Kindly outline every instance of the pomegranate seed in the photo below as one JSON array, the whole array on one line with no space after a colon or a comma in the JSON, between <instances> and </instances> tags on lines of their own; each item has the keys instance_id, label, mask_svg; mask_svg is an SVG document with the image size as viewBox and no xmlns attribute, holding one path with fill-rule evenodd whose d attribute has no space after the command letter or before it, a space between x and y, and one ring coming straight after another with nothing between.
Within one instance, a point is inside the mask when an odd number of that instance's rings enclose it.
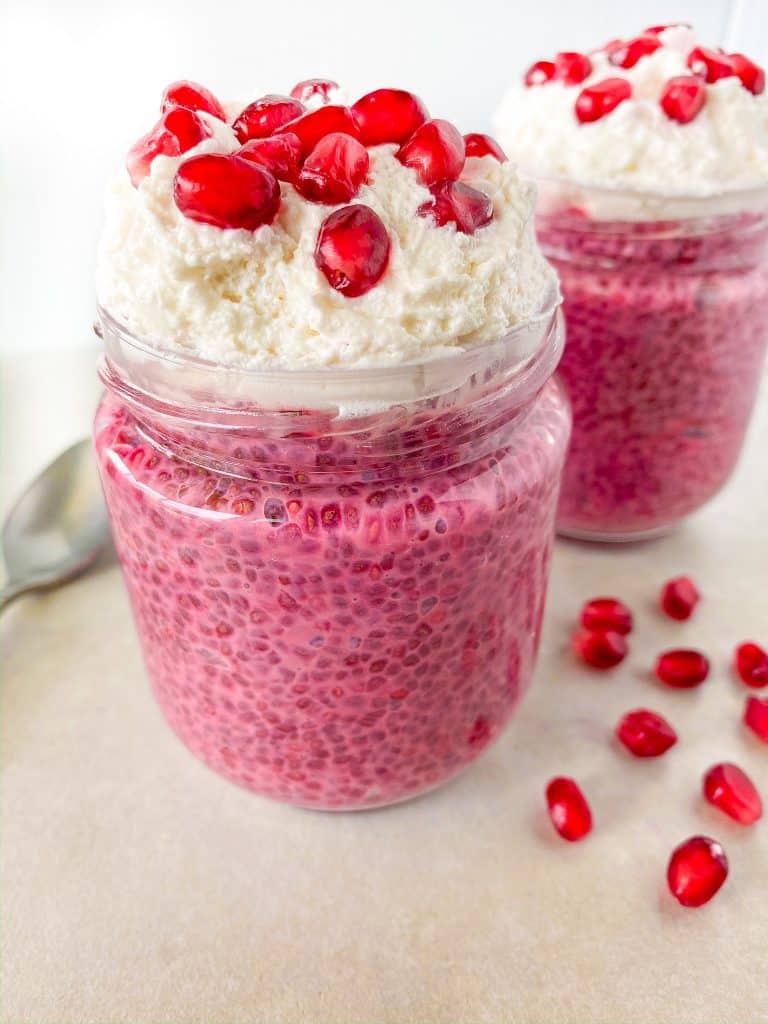
<instances>
[{"instance_id":1,"label":"pomegranate seed","mask_svg":"<svg viewBox=\"0 0 768 1024\"><path fill-rule=\"evenodd\" d=\"M296 84L290 92L290 96L301 103L306 104L315 97L319 96L323 103L328 103L330 98L331 91L339 88L338 83L332 80L317 78L304 80Z\"/></svg>"},{"instance_id":2,"label":"pomegranate seed","mask_svg":"<svg viewBox=\"0 0 768 1024\"><path fill-rule=\"evenodd\" d=\"M754 733L758 738L764 742L768 743L768 699L762 700L754 696L749 696L746 701L743 718L744 722Z\"/></svg>"},{"instance_id":3,"label":"pomegranate seed","mask_svg":"<svg viewBox=\"0 0 768 1024\"><path fill-rule=\"evenodd\" d=\"M712 766L706 773L703 780L703 793L708 802L721 810L734 820L744 825L752 825L762 817L763 807L760 795L751 779L736 764L723 763Z\"/></svg>"},{"instance_id":4,"label":"pomegranate seed","mask_svg":"<svg viewBox=\"0 0 768 1024\"><path fill-rule=\"evenodd\" d=\"M746 685L757 688L768 685L768 653L756 643L747 641L737 647L735 653L735 667L740 678Z\"/></svg>"},{"instance_id":5,"label":"pomegranate seed","mask_svg":"<svg viewBox=\"0 0 768 1024\"><path fill-rule=\"evenodd\" d=\"M554 62L546 60L542 60L534 63L526 72L524 76L524 84L529 87L544 84L554 79L556 74L556 67Z\"/></svg>"},{"instance_id":6,"label":"pomegranate seed","mask_svg":"<svg viewBox=\"0 0 768 1024\"><path fill-rule=\"evenodd\" d=\"M304 106L295 99L279 95L267 95L246 106L234 121L232 125L234 131L241 144L253 139L265 138L271 135L285 124L298 118L304 113Z\"/></svg>"},{"instance_id":7,"label":"pomegranate seed","mask_svg":"<svg viewBox=\"0 0 768 1024\"><path fill-rule=\"evenodd\" d=\"M672 852L667 871L667 880L670 891L684 907L698 907L710 901L726 880L728 873L728 862L723 848L716 840L703 836L693 836L682 843Z\"/></svg>"},{"instance_id":8,"label":"pomegranate seed","mask_svg":"<svg viewBox=\"0 0 768 1024\"><path fill-rule=\"evenodd\" d=\"M665 114L671 119L683 124L688 123L696 117L706 102L706 89L704 84L700 79L690 76L677 76L669 79L664 87L660 100L660 104Z\"/></svg>"},{"instance_id":9,"label":"pomegranate seed","mask_svg":"<svg viewBox=\"0 0 768 1024\"><path fill-rule=\"evenodd\" d=\"M408 140L401 146L396 155L399 161L414 170L423 184L429 186L443 179L456 179L462 170L465 159L465 149L463 137L450 122L438 118L426 122L418 128Z\"/></svg>"},{"instance_id":10,"label":"pomegranate seed","mask_svg":"<svg viewBox=\"0 0 768 1024\"><path fill-rule=\"evenodd\" d=\"M507 158L506 154L496 140L487 134L479 133L464 134L465 150L466 157L477 157L492 156L501 163L506 162Z\"/></svg>"},{"instance_id":11,"label":"pomegranate seed","mask_svg":"<svg viewBox=\"0 0 768 1024\"><path fill-rule=\"evenodd\" d=\"M678 28L680 27L693 28L689 23L681 22L673 23L652 26L644 30L643 35L649 34L658 35L670 28Z\"/></svg>"},{"instance_id":12,"label":"pomegranate seed","mask_svg":"<svg viewBox=\"0 0 768 1024\"><path fill-rule=\"evenodd\" d=\"M280 189L274 176L261 166L244 159L235 154L205 154L184 161L177 170L173 186L175 204L187 218L221 228L239 228L253 230L274 220L280 206Z\"/></svg>"},{"instance_id":13,"label":"pomegranate seed","mask_svg":"<svg viewBox=\"0 0 768 1024\"><path fill-rule=\"evenodd\" d=\"M656 34L651 33L639 36L611 49L609 53L609 60L613 65L627 69L634 67L641 58L651 54L660 48L662 44Z\"/></svg>"},{"instance_id":14,"label":"pomegranate seed","mask_svg":"<svg viewBox=\"0 0 768 1024\"><path fill-rule=\"evenodd\" d=\"M358 124L361 141L368 146L390 143L402 144L429 118L427 109L421 100L413 94L403 90L385 88L368 93L356 102L351 108Z\"/></svg>"},{"instance_id":15,"label":"pomegranate seed","mask_svg":"<svg viewBox=\"0 0 768 1024\"><path fill-rule=\"evenodd\" d=\"M132 183L136 188L149 173L152 162L157 155L178 156L212 135L211 129L197 114L187 108L170 108L152 130L136 142L127 154L126 164Z\"/></svg>"},{"instance_id":16,"label":"pomegranate seed","mask_svg":"<svg viewBox=\"0 0 768 1024\"><path fill-rule=\"evenodd\" d=\"M165 89L162 99L161 112L165 113L173 107L182 107L194 111L203 111L226 122L226 114L221 104L211 91L200 85L191 81L181 80L173 83Z\"/></svg>"},{"instance_id":17,"label":"pomegranate seed","mask_svg":"<svg viewBox=\"0 0 768 1024\"><path fill-rule=\"evenodd\" d=\"M598 630L596 631L585 631L577 634L573 641L575 650L586 663L597 669L606 670L616 666L625 658L628 652L628 643L622 634L612 631Z\"/></svg>"},{"instance_id":18,"label":"pomegranate seed","mask_svg":"<svg viewBox=\"0 0 768 1024\"><path fill-rule=\"evenodd\" d=\"M708 659L698 651L686 649L674 649L660 655L656 664L655 671L658 679L670 687L679 688L692 688L701 684L708 677L710 665Z\"/></svg>"},{"instance_id":19,"label":"pomegranate seed","mask_svg":"<svg viewBox=\"0 0 768 1024\"><path fill-rule=\"evenodd\" d=\"M689 53L686 63L694 75L703 79L707 84L711 84L721 79L735 74L734 68L728 55L703 47L696 47Z\"/></svg>"},{"instance_id":20,"label":"pomegranate seed","mask_svg":"<svg viewBox=\"0 0 768 1024\"><path fill-rule=\"evenodd\" d=\"M555 62L555 77L569 85L579 84L587 78L592 72L592 63L587 56L578 52L561 52L556 55Z\"/></svg>"},{"instance_id":21,"label":"pomegranate seed","mask_svg":"<svg viewBox=\"0 0 768 1024\"><path fill-rule=\"evenodd\" d=\"M546 786L546 797L550 818L556 830L564 839L573 842L583 839L592 830L592 814L588 803L577 783L569 777L555 777Z\"/></svg>"},{"instance_id":22,"label":"pomegranate seed","mask_svg":"<svg viewBox=\"0 0 768 1024\"><path fill-rule=\"evenodd\" d=\"M595 631L610 631L625 635L631 632L633 624L632 614L628 607L618 599L605 597L599 597L585 603L581 611L581 622L586 630Z\"/></svg>"},{"instance_id":23,"label":"pomegranate seed","mask_svg":"<svg viewBox=\"0 0 768 1024\"><path fill-rule=\"evenodd\" d=\"M740 80L743 86L755 95L761 94L765 91L766 78L764 70L744 55L739 53L732 53L729 57L733 70Z\"/></svg>"},{"instance_id":24,"label":"pomegranate seed","mask_svg":"<svg viewBox=\"0 0 768 1024\"><path fill-rule=\"evenodd\" d=\"M315 147L321 138L331 133L340 132L359 140L359 134L356 122L349 108L337 105L327 105L306 113L278 129L278 134L285 132L290 132L296 135L300 140L302 149L302 157L306 157Z\"/></svg>"},{"instance_id":25,"label":"pomegranate seed","mask_svg":"<svg viewBox=\"0 0 768 1024\"><path fill-rule=\"evenodd\" d=\"M669 617L681 621L686 620L691 617L694 609L700 599L700 594L694 582L688 576L681 576L668 581L663 587L660 597L661 608Z\"/></svg>"},{"instance_id":26,"label":"pomegranate seed","mask_svg":"<svg viewBox=\"0 0 768 1024\"><path fill-rule=\"evenodd\" d=\"M577 118L581 123L594 122L604 117L632 95L632 87L626 79L620 78L609 78L592 85L583 88L576 99L574 110Z\"/></svg>"},{"instance_id":27,"label":"pomegranate seed","mask_svg":"<svg viewBox=\"0 0 768 1024\"><path fill-rule=\"evenodd\" d=\"M489 197L482 192L461 182L443 180L429 187L434 199L418 208L419 216L432 216L437 226L443 226L449 223L455 224L459 232L471 235L479 228L488 224L493 218L493 204Z\"/></svg>"},{"instance_id":28,"label":"pomegranate seed","mask_svg":"<svg viewBox=\"0 0 768 1024\"><path fill-rule=\"evenodd\" d=\"M322 224L315 249L315 263L333 288L348 297L356 297L364 294L377 284L387 268L390 249L390 240L383 223L373 210L361 203L340 208L329 215Z\"/></svg>"},{"instance_id":29,"label":"pomegranate seed","mask_svg":"<svg viewBox=\"0 0 768 1024\"><path fill-rule=\"evenodd\" d=\"M309 154L296 180L296 188L304 197L313 202L333 204L345 203L354 197L367 176L369 167L369 154L359 141L344 133L334 132L323 137Z\"/></svg>"},{"instance_id":30,"label":"pomegranate seed","mask_svg":"<svg viewBox=\"0 0 768 1024\"><path fill-rule=\"evenodd\" d=\"M238 151L237 155L249 161L264 166L277 180L294 182L299 172L299 162L301 147L298 137L291 133L286 133L262 139L255 139L248 142Z\"/></svg>"},{"instance_id":31,"label":"pomegranate seed","mask_svg":"<svg viewBox=\"0 0 768 1024\"><path fill-rule=\"evenodd\" d=\"M616 729L616 736L625 747L636 757L645 758L661 756L677 742L677 734L671 725L660 715L647 709L637 709L624 715Z\"/></svg>"}]
</instances>

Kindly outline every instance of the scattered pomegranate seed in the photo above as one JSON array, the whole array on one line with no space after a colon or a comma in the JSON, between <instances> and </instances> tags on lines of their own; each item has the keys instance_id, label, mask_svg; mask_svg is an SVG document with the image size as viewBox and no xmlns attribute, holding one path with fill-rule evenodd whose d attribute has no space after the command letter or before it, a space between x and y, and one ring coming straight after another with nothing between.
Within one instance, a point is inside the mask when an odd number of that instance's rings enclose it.
<instances>
[{"instance_id":1,"label":"scattered pomegranate seed","mask_svg":"<svg viewBox=\"0 0 768 1024\"><path fill-rule=\"evenodd\" d=\"M611 112L620 104L631 97L632 93L631 84L624 78L609 78L602 81L583 88L577 97L574 108L577 119L582 123L594 122L602 118Z\"/></svg>"},{"instance_id":2,"label":"scattered pomegranate seed","mask_svg":"<svg viewBox=\"0 0 768 1024\"><path fill-rule=\"evenodd\" d=\"M749 696L746 701L743 718L744 723L750 728L758 738L764 742L768 743L768 699L762 700L754 696Z\"/></svg>"},{"instance_id":3,"label":"scattered pomegranate seed","mask_svg":"<svg viewBox=\"0 0 768 1024\"><path fill-rule=\"evenodd\" d=\"M703 780L703 793L708 802L721 810L734 820L744 825L751 825L761 818L763 810L761 797L754 784L744 771L734 764L722 763L712 766L706 773Z\"/></svg>"},{"instance_id":4,"label":"scattered pomegranate seed","mask_svg":"<svg viewBox=\"0 0 768 1024\"><path fill-rule=\"evenodd\" d=\"M226 122L226 114L221 104L214 94L203 86L190 81L181 80L173 83L166 88L163 94L161 108L162 114L174 107L182 107L194 111L203 111Z\"/></svg>"},{"instance_id":5,"label":"scattered pomegranate seed","mask_svg":"<svg viewBox=\"0 0 768 1024\"><path fill-rule=\"evenodd\" d=\"M669 617L681 621L689 619L700 599L700 594L694 582L688 576L680 576L668 581L664 586L661 592L660 599L661 608Z\"/></svg>"},{"instance_id":6,"label":"scattered pomegranate seed","mask_svg":"<svg viewBox=\"0 0 768 1024\"><path fill-rule=\"evenodd\" d=\"M450 122L440 119L434 119L423 123L400 148L396 155L398 160L405 165L414 169L422 183L429 186L443 179L456 179L462 170L465 159L465 149L463 137Z\"/></svg>"},{"instance_id":7,"label":"scattered pomegranate seed","mask_svg":"<svg viewBox=\"0 0 768 1024\"><path fill-rule=\"evenodd\" d=\"M466 157L477 157L492 156L501 163L506 162L507 158L506 154L496 140L487 134L479 133L464 134L465 150Z\"/></svg>"},{"instance_id":8,"label":"scattered pomegranate seed","mask_svg":"<svg viewBox=\"0 0 768 1024\"><path fill-rule=\"evenodd\" d=\"M137 187L145 177L149 174L152 162L157 155L178 156L212 135L211 129L196 113L189 109L179 107L168 110L155 127L135 143L128 153L126 159L126 164L133 186Z\"/></svg>"},{"instance_id":9,"label":"scattered pomegranate seed","mask_svg":"<svg viewBox=\"0 0 768 1024\"><path fill-rule=\"evenodd\" d=\"M596 669L606 670L614 667L624 660L628 652L628 643L622 634L613 631L597 630L578 633L574 638L573 643L576 653L588 664Z\"/></svg>"},{"instance_id":10,"label":"scattered pomegranate seed","mask_svg":"<svg viewBox=\"0 0 768 1024\"><path fill-rule=\"evenodd\" d=\"M542 85L554 79L556 75L556 69L554 61L542 60L534 63L526 72L524 76L524 84L529 87L533 86Z\"/></svg>"},{"instance_id":11,"label":"scattered pomegranate seed","mask_svg":"<svg viewBox=\"0 0 768 1024\"><path fill-rule=\"evenodd\" d=\"M588 56L577 52L561 52L556 55L555 62L555 77L569 85L581 84L592 72L592 64Z\"/></svg>"},{"instance_id":12,"label":"scattered pomegranate seed","mask_svg":"<svg viewBox=\"0 0 768 1024\"><path fill-rule=\"evenodd\" d=\"M569 777L555 777L546 786L546 797L550 818L556 830L564 839L573 842L583 839L592 830L592 814L588 803L577 783Z\"/></svg>"},{"instance_id":13,"label":"scattered pomegranate seed","mask_svg":"<svg viewBox=\"0 0 768 1024\"><path fill-rule=\"evenodd\" d=\"M488 224L493 218L493 203L486 194L461 182L443 180L432 185L430 189L433 199L429 202L422 205L417 211L420 216L432 216L437 226L443 226L449 223L455 224L459 232L472 235L479 228Z\"/></svg>"},{"instance_id":14,"label":"scattered pomegranate seed","mask_svg":"<svg viewBox=\"0 0 768 1024\"><path fill-rule=\"evenodd\" d=\"M185 161L177 169L173 188L175 204L187 218L221 228L238 228L253 230L274 220L280 206L280 189L275 178L263 167L233 154L204 154Z\"/></svg>"},{"instance_id":15,"label":"scattered pomegranate seed","mask_svg":"<svg viewBox=\"0 0 768 1024\"><path fill-rule=\"evenodd\" d=\"M333 288L349 298L363 295L376 285L386 270L389 258L390 242L385 226L373 210L362 204L344 206L330 214L322 224L315 249L315 263Z\"/></svg>"},{"instance_id":16,"label":"scattered pomegranate seed","mask_svg":"<svg viewBox=\"0 0 768 1024\"><path fill-rule=\"evenodd\" d=\"M637 37L612 48L609 53L609 62L617 66L627 69L634 67L642 57L649 55L661 47L661 42L655 33L649 33Z\"/></svg>"},{"instance_id":17,"label":"scattered pomegranate seed","mask_svg":"<svg viewBox=\"0 0 768 1024\"><path fill-rule=\"evenodd\" d=\"M708 677L710 666L708 659L698 651L687 649L674 649L660 655L656 663L655 672L660 681L673 688L692 688L701 684Z\"/></svg>"},{"instance_id":18,"label":"scattered pomegranate seed","mask_svg":"<svg viewBox=\"0 0 768 1024\"><path fill-rule=\"evenodd\" d=\"M716 840L703 836L693 836L682 843L672 852L667 871L667 880L670 891L684 907L698 907L710 901L726 880L728 873L728 862L723 848Z\"/></svg>"},{"instance_id":19,"label":"scattered pomegranate seed","mask_svg":"<svg viewBox=\"0 0 768 1024\"><path fill-rule=\"evenodd\" d=\"M706 102L706 89L704 83L699 79L692 76L677 76L669 79L665 86L660 99L660 104L665 114L671 119L683 124L688 123L696 117Z\"/></svg>"},{"instance_id":20,"label":"scattered pomegranate seed","mask_svg":"<svg viewBox=\"0 0 768 1024\"><path fill-rule=\"evenodd\" d=\"M301 116L304 112L304 106L295 100L281 95L267 95L246 106L233 122L232 127L240 142L244 143L250 140L268 137L285 124Z\"/></svg>"},{"instance_id":21,"label":"scattered pomegranate seed","mask_svg":"<svg viewBox=\"0 0 768 1024\"><path fill-rule=\"evenodd\" d=\"M278 129L278 134L285 132L291 132L299 138L302 148L302 157L306 157L323 137L333 132L342 132L359 140L359 134L356 122L348 107L330 104L306 113Z\"/></svg>"},{"instance_id":22,"label":"scattered pomegranate seed","mask_svg":"<svg viewBox=\"0 0 768 1024\"><path fill-rule=\"evenodd\" d=\"M426 106L418 97L407 91L388 88L384 88L368 93L351 106L358 125L361 141L368 146L390 143L403 144L429 117Z\"/></svg>"},{"instance_id":23,"label":"scattered pomegranate seed","mask_svg":"<svg viewBox=\"0 0 768 1024\"><path fill-rule=\"evenodd\" d=\"M678 738L674 729L661 715L646 709L637 709L624 715L616 727L616 735L622 744L635 756L641 758L657 757L662 755L676 743Z\"/></svg>"},{"instance_id":24,"label":"scattered pomegranate seed","mask_svg":"<svg viewBox=\"0 0 768 1024\"><path fill-rule=\"evenodd\" d=\"M581 611L581 622L585 629L592 631L609 631L625 635L631 632L633 625L633 619L631 611L624 603L617 599L608 597L599 597L585 603Z\"/></svg>"},{"instance_id":25,"label":"scattered pomegranate seed","mask_svg":"<svg viewBox=\"0 0 768 1024\"><path fill-rule=\"evenodd\" d=\"M740 80L743 86L755 95L761 94L765 91L766 79L764 70L744 55L739 53L732 53L729 57L733 70Z\"/></svg>"},{"instance_id":26,"label":"scattered pomegranate seed","mask_svg":"<svg viewBox=\"0 0 768 1024\"><path fill-rule=\"evenodd\" d=\"M262 165L280 181L294 182L299 172L299 161L301 150L301 145L297 136L291 133L285 133L266 138L250 140L238 151L237 155L254 163Z\"/></svg>"},{"instance_id":27,"label":"scattered pomegranate seed","mask_svg":"<svg viewBox=\"0 0 768 1024\"><path fill-rule=\"evenodd\" d=\"M319 78L314 78L299 82L290 90L290 97L305 105L312 99L318 95L324 103L328 103L330 98L330 92L339 88L338 83L332 80Z\"/></svg>"},{"instance_id":28,"label":"scattered pomegranate seed","mask_svg":"<svg viewBox=\"0 0 768 1024\"><path fill-rule=\"evenodd\" d=\"M345 133L333 132L323 137L309 154L296 180L296 188L304 197L313 202L332 204L346 203L354 197L368 174L369 164L369 153L360 142Z\"/></svg>"},{"instance_id":29,"label":"scattered pomegranate seed","mask_svg":"<svg viewBox=\"0 0 768 1024\"><path fill-rule=\"evenodd\" d=\"M735 666L740 679L747 685L755 688L759 688L768 685L768 653L756 643L747 641L737 647L735 653Z\"/></svg>"},{"instance_id":30,"label":"scattered pomegranate seed","mask_svg":"<svg viewBox=\"0 0 768 1024\"><path fill-rule=\"evenodd\" d=\"M694 75L703 79L707 84L711 84L721 79L735 74L734 68L727 54L703 47L695 47L688 55L686 63Z\"/></svg>"}]
</instances>

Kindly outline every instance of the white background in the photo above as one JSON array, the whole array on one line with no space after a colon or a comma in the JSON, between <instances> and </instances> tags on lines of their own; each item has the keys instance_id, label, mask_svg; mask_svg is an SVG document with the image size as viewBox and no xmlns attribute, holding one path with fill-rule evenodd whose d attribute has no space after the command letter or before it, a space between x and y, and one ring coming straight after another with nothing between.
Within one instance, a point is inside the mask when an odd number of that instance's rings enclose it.
<instances>
[{"instance_id":1,"label":"white background","mask_svg":"<svg viewBox=\"0 0 768 1024\"><path fill-rule=\"evenodd\" d=\"M0 0L0 159L0 352L88 343L92 318L94 253L101 220L101 196L106 179L132 142L154 123L163 85L182 76L202 81L220 96L251 99L262 93L288 91L297 80L323 75L337 79L353 97L378 86L395 85L412 89L424 98L434 115L452 118L463 131L485 129L501 94L526 65L559 49L587 48L618 35L632 34L650 24L680 19L695 23L704 42L742 49L762 61L768 48L765 0L646 0L641 4L618 0L390 0L376 3L321 0L140 0L64 2L33 0Z\"/></svg>"}]
</instances>

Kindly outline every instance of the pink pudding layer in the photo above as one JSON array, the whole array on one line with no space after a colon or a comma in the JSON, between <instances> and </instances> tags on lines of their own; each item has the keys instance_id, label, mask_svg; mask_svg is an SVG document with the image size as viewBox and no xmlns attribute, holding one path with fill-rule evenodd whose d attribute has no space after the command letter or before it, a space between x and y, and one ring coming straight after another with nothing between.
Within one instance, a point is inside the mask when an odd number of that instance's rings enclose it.
<instances>
[{"instance_id":1,"label":"pink pudding layer","mask_svg":"<svg viewBox=\"0 0 768 1024\"><path fill-rule=\"evenodd\" d=\"M148 439L152 429L109 394L96 414L95 441L106 498L151 682L166 719L188 748L216 771L252 791L306 807L332 809L371 808L414 796L452 777L500 734L531 679L543 613L559 480L569 431L569 413L557 384L550 382L524 410L474 423L458 412L414 418L409 425L357 434L271 436L194 432L159 445Z\"/></svg>"},{"instance_id":2,"label":"pink pudding layer","mask_svg":"<svg viewBox=\"0 0 768 1024\"><path fill-rule=\"evenodd\" d=\"M768 337L768 228L764 217L758 214L690 222L636 223L592 221L574 210L540 217L538 239L561 276L568 340L560 369L573 405L574 429L562 486L557 526L566 534L598 539L631 539L663 531L705 503L722 488L737 462L755 398Z\"/></svg>"}]
</instances>

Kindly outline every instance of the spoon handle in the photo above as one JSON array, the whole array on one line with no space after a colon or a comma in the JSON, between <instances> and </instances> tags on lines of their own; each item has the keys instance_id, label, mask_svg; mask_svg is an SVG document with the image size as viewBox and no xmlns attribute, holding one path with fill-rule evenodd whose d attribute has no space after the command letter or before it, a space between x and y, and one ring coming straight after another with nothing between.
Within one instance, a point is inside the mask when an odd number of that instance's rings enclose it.
<instances>
[{"instance_id":1,"label":"spoon handle","mask_svg":"<svg viewBox=\"0 0 768 1024\"><path fill-rule=\"evenodd\" d=\"M14 600L29 590L30 586L28 582L22 582L10 580L0 591L0 613Z\"/></svg>"}]
</instances>

